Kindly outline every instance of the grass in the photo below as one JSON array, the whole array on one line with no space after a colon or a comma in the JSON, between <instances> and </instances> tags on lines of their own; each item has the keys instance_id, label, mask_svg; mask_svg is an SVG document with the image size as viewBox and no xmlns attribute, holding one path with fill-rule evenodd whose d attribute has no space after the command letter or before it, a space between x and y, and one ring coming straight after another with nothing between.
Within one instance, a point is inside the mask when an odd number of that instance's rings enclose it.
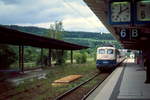
<instances>
[{"instance_id":1,"label":"grass","mask_svg":"<svg viewBox=\"0 0 150 100\"><path fill-rule=\"evenodd\" d=\"M95 63L93 62L88 62L90 63L82 64L74 64L70 65L70 64L59 66L54 67L46 69L48 74L47 75L47 79L43 79L37 80L39 79L33 79L35 80L31 81L28 80L21 84L15 88L15 91L19 92L20 91L24 91L26 89L31 88L36 86L36 84L43 84L41 88L39 88L35 89L35 93L31 89L31 92L22 94L23 96L24 94L24 100L27 100L32 98L32 100L41 100L49 98L49 99L53 99L57 96L66 91L78 85L84 81L91 77L95 74L97 70L96 71ZM66 85L56 86L52 86L52 82L57 79L70 75L72 75L73 74L78 74L83 75L83 77L71 83ZM12 97L12 100L18 100L20 99L19 95ZM42 94L36 94L36 91L40 91L44 93ZM46 89L46 93L45 91Z\"/></svg>"}]
</instances>

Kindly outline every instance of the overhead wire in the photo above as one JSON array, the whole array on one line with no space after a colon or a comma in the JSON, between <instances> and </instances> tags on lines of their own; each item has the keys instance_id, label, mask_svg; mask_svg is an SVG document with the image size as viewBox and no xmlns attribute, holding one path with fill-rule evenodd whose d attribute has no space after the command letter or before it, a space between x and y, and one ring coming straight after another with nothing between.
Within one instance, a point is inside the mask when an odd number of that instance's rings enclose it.
<instances>
[{"instance_id":1,"label":"overhead wire","mask_svg":"<svg viewBox=\"0 0 150 100\"><path fill-rule=\"evenodd\" d=\"M96 27L99 31L100 29L100 32L102 32L100 28L93 23L93 21L91 21L85 18L84 15L79 12L79 10L78 10L71 4L66 1L67 0L61 0L64 1L65 4L73 10L84 19L82 20L85 20L85 22L94 28L95 28ZM94 26L95 26L95 27L94 27Z\"/></svg>"}]
</instances>

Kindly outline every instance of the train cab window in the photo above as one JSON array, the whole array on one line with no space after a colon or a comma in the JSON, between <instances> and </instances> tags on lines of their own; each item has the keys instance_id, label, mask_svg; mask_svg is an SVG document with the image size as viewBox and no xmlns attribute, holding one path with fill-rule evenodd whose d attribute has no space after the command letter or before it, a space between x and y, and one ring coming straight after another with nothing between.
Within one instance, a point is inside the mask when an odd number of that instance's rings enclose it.
<instances>
[{"instance_id":1,"label":"train cab window","mask_svg":"<svg viewBox=\"0 0 150 100\"><path fill-rule=\"evenodd\" d=\"M99 49L99 54L105 54L105 49Z\"/></svg>"},{"instance_id":2,"label":"train cab window","mask_svg":"<svg viewBox=\"0 0 150 100\"><path fill-rule=\"evenodd\" d=\"M107 52L107 54L113 54L113 50L112 49L108 49Z\"/></svg>"}]
</instances>

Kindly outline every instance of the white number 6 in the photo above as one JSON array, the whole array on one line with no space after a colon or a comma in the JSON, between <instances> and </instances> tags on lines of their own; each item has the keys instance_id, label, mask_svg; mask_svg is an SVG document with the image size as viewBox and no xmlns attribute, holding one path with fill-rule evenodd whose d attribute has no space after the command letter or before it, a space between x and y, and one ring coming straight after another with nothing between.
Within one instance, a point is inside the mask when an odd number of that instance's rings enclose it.
<instances>
[{"instance_id":1,"label":"white number 6","mask_svg":"<svg viewBox=\"0 0 150 100\"><path fill-rule=\"evenodd\" d=\"M126 29L122 29L120 33L121 37L124 38L126 37L127 33L126 34Z\"/></svg>"}]
</instances>

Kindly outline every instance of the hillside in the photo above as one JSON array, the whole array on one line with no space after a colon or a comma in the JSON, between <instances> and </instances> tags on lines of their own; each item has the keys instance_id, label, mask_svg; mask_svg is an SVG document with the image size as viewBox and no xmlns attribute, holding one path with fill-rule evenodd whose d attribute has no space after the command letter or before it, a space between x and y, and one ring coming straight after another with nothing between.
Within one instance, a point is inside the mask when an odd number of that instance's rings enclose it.
<instances>
[{"instance_id":1,"label":"hillside","mask_svg":"<svg viewBox=\"0 0 150 100\"><path fill-rule=\"evenodd\" d=\"M48 29L36 27L29 26L29 27L22 26L14 25L3 25L1 26L5 26L5 27L17 30L24 32L31 33L32 34L41 35L42 36L48 32Z\"/></svg>"},{"instance_id":2,"label":"hillside","mask_svg":"<svg viewBox=\"0 0 150 100\"><path fill-rule=\"evenodd\" d=\"M63 33L63 37L64 41L65 41L78 44L83 45L89 46L90 47L95 48L99 46L103 46L102 45L110 43L116 45L117 48L121 48L120 47L119 43L115 40L111 34L102 33L92 32L80 32L68 31L64 31ZM3 25L6 27L18 30L25 32L27 32L33 34L44 36L46 36L46 34L47 34L49 30L44 28L34 27L28 27L13 25Z\"/></svg>"}]
</instances>

